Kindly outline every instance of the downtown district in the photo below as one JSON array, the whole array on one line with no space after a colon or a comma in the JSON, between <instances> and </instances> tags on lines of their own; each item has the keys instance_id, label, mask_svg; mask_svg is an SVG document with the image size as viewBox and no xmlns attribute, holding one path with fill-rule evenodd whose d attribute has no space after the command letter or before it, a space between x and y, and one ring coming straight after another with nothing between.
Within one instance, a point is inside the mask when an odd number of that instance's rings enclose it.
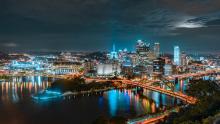
<instances>
[{"instance_id":1,"label":"downtown district","mask_svg":"<svg viewBox=\"0 0 220 124\"><path fill-rule=\"evenodd\" d=\"M42 54L30 53L11 53L9 54L1 53L0 60L1 58L0 74L3 75L66 75L82 74L84 77L95 78L102 78L106 79L115 77L127 79L137 79L154 80L175 75L187 73L195 73L214 69L218 69L220 60L218 56L193 54L188 54L182 51L180 46L174 46L173 50L173 54L169 54L161 53L160 48L160 43L155 43L153 44L147 43L142 40L138 40L136 44L136 51L128 51L126 48L122 50L117 50L114 44L111 52L66 52Z\"/></svg>"}]
</instances>

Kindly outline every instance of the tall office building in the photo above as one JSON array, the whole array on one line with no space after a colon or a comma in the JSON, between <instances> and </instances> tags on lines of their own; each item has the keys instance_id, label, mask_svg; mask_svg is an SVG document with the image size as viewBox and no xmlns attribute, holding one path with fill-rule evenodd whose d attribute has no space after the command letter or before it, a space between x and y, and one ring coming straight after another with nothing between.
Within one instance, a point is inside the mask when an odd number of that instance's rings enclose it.
<instances>
[{"instance_id":1,"label":"tall office building","mask_svg":"<svg viewBox=\"0 0 220 124\"><path fill-rule=\"evenodd\" d=\"M168 76L172 75L173 69L172 65L170 64L165 64L164 67L164 75L167 76Z\"/></svg>"},{"instance_id":2,"label":"tall office building","mask_svg":"<svg viewBox=\"0 0 220 124\"><path fill-rule=\"evenodd\" d=\"M148 59L150 52L150 44L147 44L142 41L143 40L138 40L136 46L136 51L138 58L138 62L143 64L144 63L147 61L148 61Z\"/></svg>"},{"instance_id":3,"label":"tall office building","mask_svg":"<svg viewBox=\"0 0 220 124\"><path fill-rule=\"evenodd\" d=\"M179 46L174 46L174 65L178 65L177 66L181 65L181 59L180 54L180 50Z\"/></svg>"},{"instance_id":4,"label":"tall office building","mask_svg":"<svg viewBox=\"0 0 220 124\"><path fill-rule=\"evenodd\" d=\"M182 66L186 66L187 64L187 56L185 52L182 52L181 57L181 64Z\"/></svg>"},{"instance_id":5,"label":"tall office building","mask_svg":"<svg viewBox=\"0 0 220 124\"><path fill-rule=\"evenodd\" d=\"M153 72L159 73L162 74L164 73L164 71L165 59L161 58L157 58L157 59L153 61Z\"/></svg>"},{"instance_id":6,"label":"tall office building","mask_svg":"<svg viewBox=\"0 0 220 124\"><path fill-rule=\"evenodd\" d=\"M154 53L157 58L160 57L160 43L154 43Z\"/></svg>"},{"instance_id":7,"label":"tall office building","mask_svg":"<svg viewBox=\"0 0 220 124\"><path fill-rule=\"evenodd\" d=\"M142 41L143 40L138 40L136 46L136 52L137 54L142 56L146 56L150 50L150 44L147 44Z\"/></svg>"}]
</instances>

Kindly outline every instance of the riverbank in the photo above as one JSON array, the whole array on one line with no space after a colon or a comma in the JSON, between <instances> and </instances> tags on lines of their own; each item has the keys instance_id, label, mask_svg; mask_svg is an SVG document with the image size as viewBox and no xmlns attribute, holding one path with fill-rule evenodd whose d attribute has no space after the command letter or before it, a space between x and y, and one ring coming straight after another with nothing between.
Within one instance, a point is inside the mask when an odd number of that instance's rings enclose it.
<instances>
[{"instance_id":1,"label":"riverbank","mask_svg":"<svg viewBox=\"0 0 220 124\"><path fill-rule=\"evenodd\" d=\"M101 89L86 91L73 92L69 91L65 92L64 91L63 96L75 95L73 96L78 95L90 94L103 92L115 89L116 88L109 88L111 87L107 88Z\"/></svg>"}]
</instances>

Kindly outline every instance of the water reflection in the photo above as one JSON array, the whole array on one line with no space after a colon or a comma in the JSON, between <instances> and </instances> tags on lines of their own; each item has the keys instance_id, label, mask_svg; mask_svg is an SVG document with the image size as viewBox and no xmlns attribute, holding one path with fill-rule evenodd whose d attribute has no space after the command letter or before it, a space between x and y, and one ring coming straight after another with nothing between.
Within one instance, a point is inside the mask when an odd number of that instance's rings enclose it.
<instances>
[{"instance_id":1,"label":"water reflection","mask_svg":"<svg viewBox=\"0 0 220 124\"><path fill-rule=\"evenodd\" d=\"M172 97L156 92L151 91L140 88L117 90L112 90L91 95L86 94L78 96L68 96L64 98L57 100L51 100L40 102L42 101L37 102L33 100L30 96L46 88L51 85L50 79L42 77L13 77L11 81L5 82L0 83L0 102L5 104L0 104L0 113L12 113L11 115L3 114L0 116L0 120L3 120L8 123L11 119L12 115L16 120L21 119L25 124L34 123L62 123L64 119L70 122L85 124L91 123L100 116L104 116L110 118L118 116L128 117L132 117L154 113L164 111L167 107L171 107L178 103L178 100L176 100ZM17 117L18 114L13 114L14 111L18 111L22 118ZM60 120L53 118L57 116ZM13 109L13 112L8 111Z\"/></svg>"},{"instance_id":2,"label":"water reflection","mask_svg":"<svg viewBox=\"0 0 220 124\"><path fill-rule=\"evenodd\" d=\"M32 94L35 94L40 91L46 88L51 84L48 80L49 79L38 76L34 77L35 76L32 76L28 77L12 77L12 79L10 81L6 82L0 82L0 91L1 102L10 102L15 103L19 101L20 100L27 98Z\"/></svg>"},{"instance_id":3,"label":"water reflection","mask_svg":"<svg viewBox=\"0 0 220 124\"><path fill-rule=\"evenodd\" d=\"M176 101L175 98L156 92L147 90L143 90L143 92L141 93L136 89L128 89L130 90L125 89L123 90L112 90L105 93L104 93L103 97L108 100L108 104L111 117L112 116L120 115L120 113L124 113L133 112L137 115L146 114L150 114L159 112L167 107L171 107L180 102L178 101ZM138 114L134 112L138 112L140 114Z\"/></svg>"}]
</instances>

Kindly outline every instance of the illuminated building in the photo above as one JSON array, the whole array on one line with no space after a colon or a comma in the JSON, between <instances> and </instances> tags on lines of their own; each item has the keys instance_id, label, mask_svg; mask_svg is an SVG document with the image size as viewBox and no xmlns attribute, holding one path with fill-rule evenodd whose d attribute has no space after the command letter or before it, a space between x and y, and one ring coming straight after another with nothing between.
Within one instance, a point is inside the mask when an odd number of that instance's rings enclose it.
<instances>
[{"instance_id":1,"label":"illuminated building","mask_svg":"<svg viewBox=\"0 0 220 124\"><path fill-rule=\"evenodd\" d=\"M163 74L164 70L165 60L161 58L159 58L153 61L153 71L154 73L158 73Z\"/></svg>"},{"instance_id":2,"label":"illuminated building","mask_svg":"<svg viewBox=\"0 0 220 124\"><path fill-rule=\"evenodd\" d=\"M149 76L151 72L152 74L153 67L149 65L145 66L141 65L138 65L134 67L133 70L134 76L137 78L146 78L148 74Z\"/></svg>"},{"instance_id":3,"label":"illuminated building","mask_svg":"<svg viewBox=\"0 0 220 124\"><path fill-rule=\"evenodd\" d=\"M180 50L179 46L174 46L174 65L180 66L181 64L180 51Z\"/></svg>"},{"instance_id":4,"label":"illuminated building","mask_svg":"<svg viewBox=\"0 0 220 124\"><path fill-rule=\"evenodd\" d=\"M153 72L153 66L151 65L146 65L147 75L151 75Z\"/></svg>"},{"instance_id":5,"label":"illuminated building","mask_svg":"<svg viewBox=\"0 0 220 124\"><path fill-rule=\"evenodd\" d=\"M133 69L132 66L122 66L122 72L121 72L124 77L132 77L133 73Z\"/></svg>"},{"instance_id":6,"label":"illuminated building","mask_svg":"<svg viewBox=\"0 0 220 124\"><path fill-rule=\"evenodd\" d=\"M79 73L80 71L83 67L84 66L80 63L76 62L54 62L53 66L50 73L57 75L66 74L75 73Z\"/></svg>"},{"instance_id":7,"label":"illuminated building","mask_svg":"<svg viewBox=\"0 0 220 124\"><path fill-rule=\"evenodd\" d=\"M187 56L184 51L183 53L182 51L181 58L181 64L182 66L186 66L187 64Z\"/></svg>"},{"instance_id":8,"label":"illuminated building","mask_svg":"<svg viewBox=\"0 0 220 124\"><path fill-rule=\"evenodd\" d=\"M154 43L154 54L157 58L160 57L160 43Z\"/></svg>"},{"instance_id":9,"label":"illuminated building","mask_svg":"<svg viewBox=\"0 0 220 124\"><path fill-rule=\"evenodd\" d=\"M129 56L127 55L128 53L128 52L126 48L123 50L119 50L118 54L118 58L119 62L123 62L127 60L125 59Z\"/></svg>"},{"instance_id":10,"label":"illuminated building","mask_svg":"<svg viewBox=\"0 0 220 124\"><path fill-rule=\"evenodd\" d=\"M135 78L142 78L145 74L146 76L146 71L144 66L140 65L138 65L134 67L133 70L135 71L133 71Z\"/></svg>"},{"instance_id":11,"label":"illuminated building","mask_svg":"<svg viewBox=\"0 0 220 124\"><path fill-rule=\"evenodd\" d=\"M121 71L121 67L119 65L115 64L98 64L97 67L97 75L100 76L115 76L115 75L120 73Z\"/></svg>"},{"instance_id":12,"label":"illuminated building","mask_svg":"<svg viewBox=\"0 0 220 124\"><path fill-rule=\"evenodd\" d=\"M164 66L164 74L165 76L169 76L172 75L173 69L173 68L171 64L167 64L165 65Z\"/></svg>"},{"instance_id":13,"label":"illuminated building","mask_svg":"<svg viewBox=\"0 0 220 124\"><path fill-rule=\"evenodd\" d=\"M132 66L134 66L138 65L138 56L135 54L130 54L129 57L131 58Z\"/></svg>"},{"instance_id":14,"label":"illuminated building","mask_svg":"<svg viewBox=\"0 0 220 124\"><path fill-rule=\"evenodd\" d=\"M143 40L138 40L136 46L136 53L141 56L144 57L146 57L148 53L150 50L150 44L147 44L142 41Z\"/></svg>"},{"instance_id":15,"label":"illuminated building","mask_svg":"<svg viewBox=\"0 0 220 124\"><path fill-rule=\"evenodd\" d=\"M113 44L113 49L110 55L110 59L117 59L118 57L118 55L115 48L115 44Z\"/></svg>"},{"instance_id":16,"label":"illuminated building","mask_svg":"<svg viewBox=\"0 0 220 124\"><path fill-rule=\"evenodd\" d=\"M204 61L206 59L204 57L200 57L199 59L200 61Z\"/></svg>"},{"instance_id":17,"label":"illuminated building","mask_svg":"<svg viewBox=\"0 0 220 124\"><path fill-rule=\"evenodd\" d=\"M85 72L87 72L95 69L96 63L94 60L85 60L84 63L83 62Z\"/></svg>"},{"instance_id":18,"label":"illuminated building","mask_svg":"<svg viewBox=\"0 0 220 124\"><path fill-rule=\"evenodd\" d=\"M42 69L40 64L41 63L32 61L28 62L24 61L19 61L13 60L9 65L9 69L12 70L41 70Z\"/></svg>"},{"instance_id":19,"label":"illuminated building","mask_svg":"<svg viewBox=\"0 0 220 124\"><path fill-rule=\"evenodd\" d=\"M149 56L151 59L152 55L150 54L154 54L154 53L150 51L150 44L149 43L147 44L142 41L143 40L138 40L136 46L136 53L138 57L138 63L140 64L144 64L144 65L149 62Z\"/></svg>"},{"instance_id":20,"label":"illuminated building","mask_svg":"<svg viewBox=\"0 0 220 124\"><path fill-rule=\"evenodd\" d=\"M132 62L130 57L126 56L125 58L124 56L124 59L122 63L122 66L130 66L128 67L132 66Z\"/></svg>"}]
</instances>

